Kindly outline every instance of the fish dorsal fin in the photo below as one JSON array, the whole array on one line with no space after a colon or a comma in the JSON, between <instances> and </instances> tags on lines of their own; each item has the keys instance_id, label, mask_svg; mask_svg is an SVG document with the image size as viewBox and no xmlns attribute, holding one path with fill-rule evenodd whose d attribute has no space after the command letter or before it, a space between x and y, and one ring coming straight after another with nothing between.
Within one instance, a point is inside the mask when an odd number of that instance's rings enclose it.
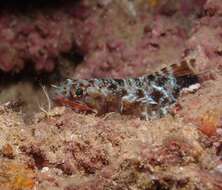
<instances>
[{"instance_id":1,"label":"fish dorsal fin","mask_svg":"<svg viewBox=\"0 0 222 190\"><path fill-rule=\"evenodd\" d=\"M178 77L188 75L197 75L197 71L195 70L194 65L185 61L180 62L182 63L176 64L172 64L167 66L163 66L163 67L159 69L155 72L154 73L158 75L163 75L171 73L174 74L175 77Z\"/></svg>"}]
</instances>

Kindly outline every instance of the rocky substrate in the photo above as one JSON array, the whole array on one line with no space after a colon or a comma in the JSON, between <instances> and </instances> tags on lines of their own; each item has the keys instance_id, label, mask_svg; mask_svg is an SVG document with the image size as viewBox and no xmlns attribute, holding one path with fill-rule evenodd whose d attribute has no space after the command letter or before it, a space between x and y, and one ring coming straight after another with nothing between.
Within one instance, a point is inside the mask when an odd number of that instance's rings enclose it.
<instances>
[{"instance_id":1,"label":"rocky substrate","mask_svg":"<svg viewBox=\"0 0 222 190\"><path fill-rule=\"evenodd\" d=\"M157 189L218 190L222 189L222 78L221 74L222 53L222 11L219 0L177 1L162 0L114 1L116 0L75 1L64 0L54 1L50 0L47 4L43 1L39 3L16 6L13 2L2 4L3 10L0 16L0 67L1 71L0 82L0 189L9 190L33 189L40 190L94 190ZM137 76L149 73L163 66L185 61L191 63L200 77L201 86L199 90L191 93L183 92L180 97L173 115L168 115L163 118L150 121L143 121L133 116L123 116L116 113L110 113L100 117L93 115L78 114L65 107L57 107L47 100L46 95L50 91L49 86L64 78L118 77ZM38 84L48 77L37 74L41 72L51 72L49 82L43 81L46 87L39 88ZM11 73L20 73L19 77Z\"/></svg>"},{"instance_id":2,"label":"rocky substrate","mask_svg":"<svg viewBox=\"0 0 222 190\"><path fill-rule=\"evenodd\" d=\"M0 187L6 189L63 189L67 190L80 189L192 189L222 189L222 173L221 166L222 153L221 104L222 100L221 93L221 87L222 77L216 80L205 83L198 92L181 97L179 101L181 108L175 116L168 116L162 119L149 122L130 117L125 117L115 113L108 114L103 117L96 117L92 115L84 115L75 113L71 110L61 107L56 107L48 112L36 115L34 123L29 125L25 124L21 117L20 113L11 110L10 105L2 106L0 112L1 132L0 145L1 149L0 180Z\"/></svg>"}]
</instances>

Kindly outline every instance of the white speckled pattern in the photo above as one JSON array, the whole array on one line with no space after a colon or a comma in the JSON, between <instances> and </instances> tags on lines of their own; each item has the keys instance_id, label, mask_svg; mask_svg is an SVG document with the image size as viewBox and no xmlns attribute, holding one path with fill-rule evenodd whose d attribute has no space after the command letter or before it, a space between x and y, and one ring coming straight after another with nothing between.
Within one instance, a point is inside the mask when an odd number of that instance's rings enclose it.
<instances>
[{"instance_id":1,"label":"white speckled pattern","mask_svg":"<svg viewBox=\"0 0 222 190\"><path fill-rule=\"evenodd\" d=\"M185 67L187 74L178 75L175 70L180 70L184 72L184 66L173 66L165 68L160 71L153 74L136 78L118 79L107 79L75 80L67 79L56 91L58 95L63 96L71 100L86 103L90 107L97 110L99 114L115 111L124 114L134 114L146 119L147 120L151 118L158 118L168 113L170 108L176 101L179 94L182 89L197 83L198 79L196 75L192 73L189 67Z\"/></svg>"}]
</instances>

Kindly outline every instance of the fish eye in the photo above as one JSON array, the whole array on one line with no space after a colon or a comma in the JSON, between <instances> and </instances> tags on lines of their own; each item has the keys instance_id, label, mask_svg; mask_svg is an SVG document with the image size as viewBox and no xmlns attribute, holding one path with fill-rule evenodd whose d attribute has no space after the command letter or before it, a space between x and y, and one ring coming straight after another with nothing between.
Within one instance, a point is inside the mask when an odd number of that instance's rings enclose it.
<instances>
[{"instance_id":1,"label":"fish eye","mask_svg":"<svg viewBox=\"0 0 222 190\"><path fill-rule=\"evenodd\" d=\"M76 92L76 96L82 96L83 94L83 89L81 88L77 88L75 94Z\"/></svg>"}]
</instances>

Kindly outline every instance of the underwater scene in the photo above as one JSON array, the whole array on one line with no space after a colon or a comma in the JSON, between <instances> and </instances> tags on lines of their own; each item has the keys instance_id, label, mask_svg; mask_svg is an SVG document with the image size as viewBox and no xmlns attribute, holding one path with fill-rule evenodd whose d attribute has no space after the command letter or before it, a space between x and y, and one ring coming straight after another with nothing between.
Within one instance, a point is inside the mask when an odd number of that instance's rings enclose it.
<instances>
[{"instance_id":1,"label":"underwater scene","mask_svg":"<svg viewBox=\"0 0 222 190\"><path fill-rule=\"evenodd\" d=\"M222 190L222 0L18 0L0 1L0 190Z\"/></svg>"}]
</instances>

